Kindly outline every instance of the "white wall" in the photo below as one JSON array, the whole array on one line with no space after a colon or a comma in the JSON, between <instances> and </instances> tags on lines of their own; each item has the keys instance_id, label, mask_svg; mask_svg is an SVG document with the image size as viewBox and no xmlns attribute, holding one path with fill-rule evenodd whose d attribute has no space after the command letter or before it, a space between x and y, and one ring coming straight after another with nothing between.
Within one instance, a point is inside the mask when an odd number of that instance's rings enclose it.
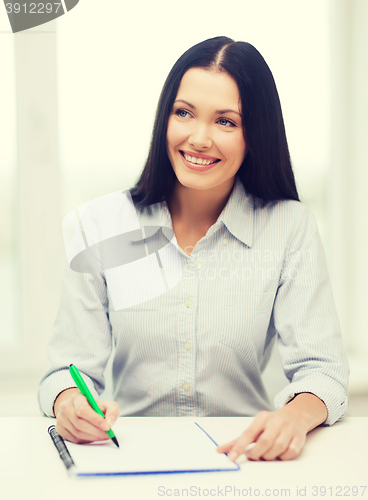
<instances>
[{"instance_id":1,"label":"white wall","mask_svg":"<svg viewBox=\"0 0 368 500\"><path fill-rule=\"evenodd\" d=\"M367 47L368 3L364 0L314 0L304 3L293 0L233 0L224 11L222 2L210 1L177 3L164 0L139 4L111 0L107 3L91 0L80 4L59 20L23 33L12 35L4 9L0 11L0 53L7 71L14 71L14 101L5 99L13 78L2 77L0 102L9 112L0 124L3 142L0 154L0 178L7 187L0 191L0 207L16 206L13 215L0 218L0 246L8 237L15 240L13 256L17 264L12 283L19 283L13 291L9 290L16 313L14 324L7 323L6 333L14 333L15 343L2 342L4 332L0 332L0 389L7 393L24 387L27 393L37 390L37 382L47 366L46 347L58 305L63 267L66 263L61 235L61 220L66 213L89 199L133 184L138 176L148 149L155 108L162 84L171 66L184 50L200 40L222 34L254 44L264 56L274 75L281 99L292 158L301 197L316 214L325 248L332 281L352 370L352 391L358 393L368 393L368 375L364 362L368 354L368 341L364 315L368 296L368 267L365 255L367 209L363 197L368 174L364 151L368 112L367 93L368 84ZM0 317L7 317L2 301ZM22 341L17 343L17 323ZM284 382L280 370L277 385Z\"/></svg>"}]
</instances>

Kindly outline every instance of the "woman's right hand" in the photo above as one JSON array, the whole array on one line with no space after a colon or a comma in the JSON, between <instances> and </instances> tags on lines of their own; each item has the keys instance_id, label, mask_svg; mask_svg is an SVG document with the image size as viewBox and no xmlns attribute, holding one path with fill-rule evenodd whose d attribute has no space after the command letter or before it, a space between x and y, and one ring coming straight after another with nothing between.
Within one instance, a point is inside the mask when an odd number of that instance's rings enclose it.
<instances>
[{"instance_id":1,"label":"woman's right hand","mask_svg":"<svg viewBox=\"0 0 368 500\"><path fill-rule=\"evenodd\" d=\"M105 416L104 418L95 412L89 404L85 396L76 388L70 388L59 394L54 404L54 412L57 420L55 428L60 436L69 441L79 444L110 439L106 432L112 427L120 413L119 407L115 401L108 401L96 400L96 402Z\"/></svg>"}]
</instances>

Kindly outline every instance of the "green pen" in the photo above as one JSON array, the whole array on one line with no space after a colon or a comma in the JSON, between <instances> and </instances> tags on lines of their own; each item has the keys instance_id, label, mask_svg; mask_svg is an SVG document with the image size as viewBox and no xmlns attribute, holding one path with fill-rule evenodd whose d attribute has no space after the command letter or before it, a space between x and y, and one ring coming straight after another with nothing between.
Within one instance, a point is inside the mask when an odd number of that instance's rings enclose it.
<instances>
[{"instance_id":1,"label":"green pen","mask_svg":"<svg viewBox=\"0 0 368 500\"><path fill-rule=\"evenodd\" d=\"M69 369L70 373L74 380L77 386L80 391L86 398L88 402L95 412L105 418L105 416L97 404L79 372L75 365L71 364ZM108 431L106 431L109 436L118 448L119 445L114 433L111 429Z\"/></svg>"}]
</instances>

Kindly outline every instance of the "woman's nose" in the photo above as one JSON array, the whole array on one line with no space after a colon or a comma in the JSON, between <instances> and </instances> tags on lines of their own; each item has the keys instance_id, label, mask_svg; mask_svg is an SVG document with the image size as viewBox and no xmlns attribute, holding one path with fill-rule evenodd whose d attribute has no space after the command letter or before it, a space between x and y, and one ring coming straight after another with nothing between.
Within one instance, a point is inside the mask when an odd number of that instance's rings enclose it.
<instances>
[{"instance_id":1,"label":"woman's nose","mask_svg":"<svg viewBox=\"0 0 368 500\"><path fill-rule=\"evenodd\" d=\"M212 147L212 140L207 126L202 125L198 125L193 129L191 134L189 137L189 144L196 149L206 149Z\"/></svg>"}]
</instances>

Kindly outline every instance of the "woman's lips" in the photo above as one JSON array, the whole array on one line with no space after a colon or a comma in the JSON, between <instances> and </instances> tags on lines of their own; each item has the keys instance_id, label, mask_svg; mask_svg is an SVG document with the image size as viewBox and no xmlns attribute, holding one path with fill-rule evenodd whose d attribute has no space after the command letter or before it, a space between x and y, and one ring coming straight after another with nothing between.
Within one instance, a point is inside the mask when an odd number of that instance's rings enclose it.
<instances>
[{"instance_id":1,"label":"woman's lips","mask_svg":"<svg viewBox=\"0 0 368 500\"><path fill-rule=\"evenodd\" d=\"M193 170L200 171L205 171L210 169L216 165L219 161L222 161L217 158L206 155L199 155L197 154L192 156L187 152L180 151L184 165ZM191 159L197 159L197 158L207 162L206 163L195 163L189 160Z\"/></svg>"},{"instance_id":2,"label":"woman's lips","mask_svg":"<svg viewBox=\"0 0 368 500\"><path fill-rule=\"evenodd\" d=\"M217 162L221 160L217 158L207 155L184 150L179 150L183 157L184 155L192 157L206 160L217 161Z\"/></svg>"}]
</instances>

